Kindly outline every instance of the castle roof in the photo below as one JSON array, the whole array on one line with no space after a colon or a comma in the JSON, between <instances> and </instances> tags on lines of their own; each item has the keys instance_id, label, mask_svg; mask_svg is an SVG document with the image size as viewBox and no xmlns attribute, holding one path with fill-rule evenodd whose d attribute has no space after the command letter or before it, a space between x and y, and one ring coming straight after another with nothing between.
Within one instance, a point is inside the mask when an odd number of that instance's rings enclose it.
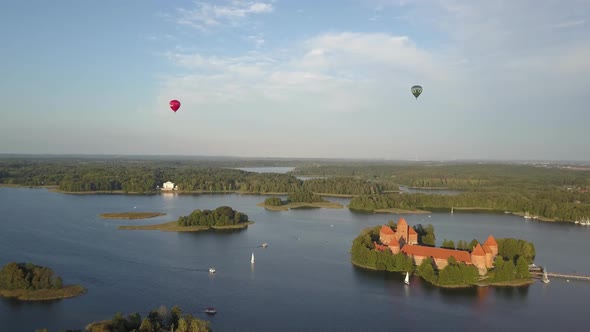
<instances>
[{"instance_id":1,"label":"castle roof","mask_svg":"<svg viewBox=\"0 0 590 332\"><path fill-rule=\"evenodd\" d=\"M487 253L493 254L493 252L489 245L485 244L482 247L484 251L487 255Z\"/></svg>"},{"instance_id":2,"label":"castle roof","mask_svg":"<svg viewBox=\"0 0 590 332\"><path fill-rule=\"evenodd\" d=\"M400 251L404 253L409 256L433 257L435 259L447 259L452 256L458 262L463 262L467 264L471 264L471 257L469 253L465 251L449 249L433 247L422 246L418 245L406 244Z\"/></svg>"},{"instance_id":3,"label":"castle roof","mask_svg":"<svg viewBox=\"0 0 590 332\"><path fill-rule=\"evenodd\" d=\"M403 217L399 219L397 224L398 226L399 228L400 226L401 225L407 226L408 225L405 219Z\"/></svg>"},{"instance_id":4,"label":"castle roof","mask_svg":"<svg viewBox=\"0 0 590 332\"><path fill-rule=\"evenodd\" d=\"M400 244L396 238L394 236L389 242L389 247L399 247L400 245Z\"/></svg>"},{"instance_id":5,"label":"castle roof","mask_svg":"<svg viewBox=\"0 0 590 332\"><path fill-rule=\"evenodd\" d=\"M381 228L380 233L387 234L393 234L391 235L395 234L393 230L388 226L387 225L383 225Z\"/></svg>"},{"instance_id":6,"label":"castle roof","mask_svg":"<svg viewBox=\"0 0 590 332\"><path fill-rule=\"evenodd\" d=\"M489 236L485 242L484 245L492 246L496 246L497 248L498 244L492 235L489 235Z\"/></svg>"},{"instance_id":7,"label":"castle roof","mask_svg":"<svg viewBox=\"0 0 590 332\"><path fill-rule=\"evenodd\" d=\"M485 253L483 249L479 243L473 248L472 255L477 256L485 256Z\"/></svg>"},{"instance_id":8,"label":"castle roof","mask_svg":"<svg viewBox=\"0 0 590 332\"><path fill-rule=\"evenodd\" d=\"M414 229L413 227L409 227L409 231L408 234L411 235L417 235L417 233Z\"/></svg>"},{"instance_id":9,"label":"castle roof","mask_svg":"<svg viewBox=\"0 0 590 332\"><path fill-rule=\"evenodd\" d=\"M388 247L384 245L376 244L378 243L374 242L375 248L378 251L383 251L388 249Z\"/></svg>"}]
</instances>

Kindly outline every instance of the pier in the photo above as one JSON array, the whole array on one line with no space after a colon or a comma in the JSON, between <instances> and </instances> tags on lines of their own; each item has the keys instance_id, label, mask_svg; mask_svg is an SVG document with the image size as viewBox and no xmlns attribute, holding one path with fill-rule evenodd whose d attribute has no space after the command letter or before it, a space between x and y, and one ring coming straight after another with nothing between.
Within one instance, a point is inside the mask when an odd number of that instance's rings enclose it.
<instances>
[{"instance_id":1,"label":"pier","mask_svg":"<svg viewBox=\"0 0 590 332\"><path fill-rule=\"evenodd\" d=\"M546 272L547 276L548 277L568 279L590 281L590 275L574 274L559 273L547 272L545 271L545 267L539 266L537 266L533 264L529 265L529 271L532 277L542 277L545 272Z\"/></svg>"}]
</instances>

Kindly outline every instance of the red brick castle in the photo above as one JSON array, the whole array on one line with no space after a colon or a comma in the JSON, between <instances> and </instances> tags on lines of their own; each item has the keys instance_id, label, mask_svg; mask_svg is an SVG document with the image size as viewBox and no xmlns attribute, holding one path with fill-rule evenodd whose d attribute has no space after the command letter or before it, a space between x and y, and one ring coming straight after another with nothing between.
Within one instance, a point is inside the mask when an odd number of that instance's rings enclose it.
<instances>
[{"instance_id":1,"label":"red brick castle","mask_svg":"<svg viewBox=\"0 0 590 332\"><path fill-rule=\"evenodd\" d=\"M418 245L418 235L414 229L408 225L404 218L400 218L395 231L386 225L382 226L380 232L380 244L375 242L375 250L381 251L389 249L394 254L401 252L412 258L416 265L420 265L423 260L428 257L432 257L436 267L440 270L447 266L447 261L452 255L458 263L464 263L468 265L473 265L477 268L480 275L485 275L488 269L492 268L494 260L498 252L498 245L491 234L482 246L479 242L473 249L471 253L466 251L424 246Z\"/></svg>"}]
</instances>

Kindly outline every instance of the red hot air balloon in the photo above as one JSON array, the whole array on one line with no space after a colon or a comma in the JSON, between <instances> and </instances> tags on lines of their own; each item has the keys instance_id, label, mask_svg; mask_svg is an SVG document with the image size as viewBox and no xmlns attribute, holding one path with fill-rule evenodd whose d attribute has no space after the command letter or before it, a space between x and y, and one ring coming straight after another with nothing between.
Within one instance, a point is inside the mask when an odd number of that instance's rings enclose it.
<instances>
[{"instance_id":1,"label":"red hot air balloon","mask_svg":"<svg viewBox=\"0 0 590 332\"><path fill-rule=\"evenodd\" d=\"M169 104L171 109L175 112L179 109L181 104L180 103L178 100L171 100Z\"/></svg>"}]
</instances>

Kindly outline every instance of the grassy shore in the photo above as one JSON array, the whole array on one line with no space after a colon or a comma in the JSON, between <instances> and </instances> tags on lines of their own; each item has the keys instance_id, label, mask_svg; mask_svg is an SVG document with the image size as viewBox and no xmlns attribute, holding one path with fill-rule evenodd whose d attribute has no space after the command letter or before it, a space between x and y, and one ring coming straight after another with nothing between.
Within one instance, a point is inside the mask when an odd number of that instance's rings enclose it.
<instances>
[{"instance_id":1,"label":"grassy shore","mask_svg":"<svg viewBox=\"0 0 590 332\"><path fill-rule=\"evenodd\" d=\"M397 208L391 208L387 209L378 209L373 211L376 213L383 213L402 214L427 214L431 213L430 211L422 210L409 210Z\"/></svg>"},{"instance_id":2,"label":"grassy shore","mask_svg":"<svg viewBox=\"0 0 590 332\"><path fill-rule=\"evenodd\" d=\"M56 189L59 187L56 185L43 185L39 186L31 185L9 184L4 183L0 183L0 187L15 188L23 188L42 189Z\"/></svg>"},{"instance_id":3,"label":"grassy shore","mask_svg":"<svg viewBox=\"0 0 590 332\"><path fill-rule=\"evenodd\" d=\"M196 232L205 231L213 229L215 230L234 229L241 229L246 228L250 225L255 223L252 221L236 225L218 226L179 226L177 221L171 221L166 223L151 225L118 226L118 229L123 230L156 230L168 232Z\"/></svg>"},{"instance_id":4,"label":"grassy shore","mask_svg":"<svg viewBox=\"0 0 590 332\"><path fill-rule=\"evenodd\" d=\"M165 213L153 212L122 212L120 213L108 213L100 214L101 219L102 218L109 219L127 219L131 220L136 219L144 219L167 215Z\"/></svg>"},{"instance_id":5,"label":"grassy shore","mask_svg":"<svg viewBox=\"0 0 590 332\"><path fill-rule=\"evenodd\" d=\"M291 203L278 206L267 205L263 202L256 205L262 207L266 209L273 211L286 211L290 209L305 208L323 208L340 209L344 207L342 204L331 202L300 203Z\"/></svg>"},{"instance_id":6,"label":"grassy shore","mask_svg":"<svg viewBox=\"0 0 590 332\"><path fill-rule=\"evenodd\" d=\"M0 296L15 298L19 300L32 301L54 300L59 299L69 298L81 295L86 292L86 289L81 286L77 285L69 285L71 286L66 286L60 289L56 289L28 290L0 290Z\"/></svg>"}]
</instances>

